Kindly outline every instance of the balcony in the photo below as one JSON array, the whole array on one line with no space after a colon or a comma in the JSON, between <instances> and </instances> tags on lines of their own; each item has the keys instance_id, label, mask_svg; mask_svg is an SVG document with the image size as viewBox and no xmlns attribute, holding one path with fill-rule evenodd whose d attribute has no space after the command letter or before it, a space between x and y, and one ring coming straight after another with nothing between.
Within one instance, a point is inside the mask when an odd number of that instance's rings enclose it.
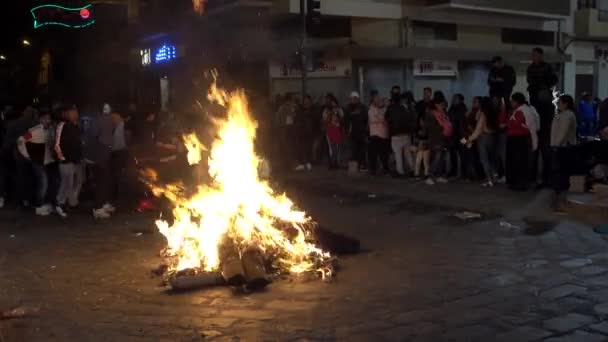
<instances>
[{"instance_id":1,"label":"balcony","mask_svg":"<svg viewBox=\"0 0 608 342\"><path fill-rule=\"evenodd\" d=\"M606 15L607 13L594 8L581 8L575 12L575 33L578 37L589 38L608 38L608 19Z\"/></svg>"},{"instance_id":2,"label":"balcony","mask_svg":"<svg viewBox=\"0 0 608 342\"><path fill-rule=\"evenodd\" d=\"M566 19L570 14L570 0L476 0L426 0L426 4L427 8L444 9L471 11L517 15L550 19Z\"/></svg>"}]
</instances>

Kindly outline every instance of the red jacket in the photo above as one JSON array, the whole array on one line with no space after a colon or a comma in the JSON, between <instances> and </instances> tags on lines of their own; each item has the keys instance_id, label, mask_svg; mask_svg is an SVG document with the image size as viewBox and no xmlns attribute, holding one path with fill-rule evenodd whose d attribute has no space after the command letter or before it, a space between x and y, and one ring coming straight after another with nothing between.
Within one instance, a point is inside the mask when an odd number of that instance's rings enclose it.
<instances>
[{"instance_id":1,"label":"red jacket","mask_svg":"<svg viewBox=\"0 0 608 342\"><path fill-rule=\"evenodd\" d=\"M343 130L339 124L338 125L330 123L328 123L326 128L326 132L328 139L331 144L340 144L343 142L344 136Z\"/></svg>"},{"instance_id":2,"label":"red jacket","mask_svg":"<svg viewBox=\"0 0 608 342\"><path fill-rule=\"evenodd\" d=\"M522 111L518 108L510 117L507 122L507 127L506 132L507 136L523 136L530 135L530 131L526 125L525 117Z\"/></svg>"}]
</instances>

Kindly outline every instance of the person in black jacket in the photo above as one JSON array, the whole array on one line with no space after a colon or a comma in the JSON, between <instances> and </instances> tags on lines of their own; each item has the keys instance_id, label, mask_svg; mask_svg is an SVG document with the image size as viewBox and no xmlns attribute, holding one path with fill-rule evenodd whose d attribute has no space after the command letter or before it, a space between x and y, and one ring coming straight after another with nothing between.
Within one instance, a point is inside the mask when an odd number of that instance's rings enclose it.
<instances>
[{"instance_id":1,"label":"person in black jacket","mask_svg":"<svg viewBox=\"0 0 608 342\"><path fill-rule=\"evenodd\" d=\"M414 104L410 102L411 96L402 96L398 87L393 87L391 102L387 109L386 116L389 127L389 131L391 138L391 144L394 154L396 162L396 176L405 176L406 172L404 166L404 156L407 163L408 172L412 171L415 165L411 151L412 138L417 126L417 114L415 111Z\"/></svg>"},{"instance_id":2,"label":"person in black jacket","mask_svg":"<svg viewBox=\"0 0 608 342\"><path fill-rule=\"evenodd\" d=\"M367 143L367 138L369 134L368 121L368 109L361 101L359 93L354 90L350 95L350 102L346 108L345 115L345 125L352 149L351 161L357 161L359 170L363 172L367 170L367 161L366 157Z\"/></svg>"},{"instance_id":3,"label":"person in black jacket","mask_svg":"<svg viewBox=\"0 0 608 342\"><path fill-rule=\"evenodd\" d=\"M465 160L467 159L466 152L467 154L466 147L460 143L461 139L468 136L466 132L466 124L467 108L463 94L455 94L452 99L452 103L447 113L453 128L453 135L450 139L448 145L448 149L450 156L450 171L448 175L450 177L454 177L459 176L463 177L467 174Z\"/></svg>"},{"instance_id":4,"label":"person in black jacket","mask_svg":"<svg viewBox=\"0 0 608 342\"><path fill-rule=\"evenodd\" d=\"M500 98L509 107L511 94L516 83L516 74L513 67L504 63L503 59L499 55L492 58L492 67L489 73L488 78L489 94L491 98Z\"/></svg>"},{"instance_id":5,"label":"person in black jacket","mask_svg":"<svg viewBox=\"0 0 608 342\"><path fill-rule=\"evenodd\" d=\"M55 137L55 152L59 161L60 180L60 184L56 200L57 201L55 211L62 217L67 217L66 208L66 203L69 201L70 206L77 206L80 189L84 174L82 164L82 152L81 131L79 125L79 117L77 109L73 106L64 111L64 121L58 125Z\"/></svg>"},{"instance_id":6,"label":"person in black jacket","mask_svg":"<svg viewBox=\"0 0 608 342\"><path fill-rule=\"evenodd\" d=\"M555 110L553 103L553 99L552 88L557 84L558 80L553 70L552 66L544 61L544 52L540 47L533 49L533 61L527 69L528 93L529 91L530 104L535 108L539 115L540 123L538 151L542 157L542 179L539 188L549 184L550 176L550 132ZM537 164L533 164L533 177L535 181L538 173Z\"/></svg>"},{"instance_id":7,"label":"person in black jacket","mask_svg":"<svg viewBox=\"0 0 608 342\"><path fill-rule=\"evenodd\" d=\"M316 113L320 111L314 104L311 95L305 95L302 102L302 106L298 108L294 123L297 139L295 142L298 165L296 168L297 171L308 170L312 169L312 161L313 143L315 136L314 126L320 115Z\"/></svg>"}]
</instances>

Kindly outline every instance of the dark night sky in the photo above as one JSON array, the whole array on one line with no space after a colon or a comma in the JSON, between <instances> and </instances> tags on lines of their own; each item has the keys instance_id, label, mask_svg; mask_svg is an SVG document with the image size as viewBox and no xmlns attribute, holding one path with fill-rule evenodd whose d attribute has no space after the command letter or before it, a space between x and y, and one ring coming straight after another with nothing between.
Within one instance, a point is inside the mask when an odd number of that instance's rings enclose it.
<instances>
[{"instance_id":1,"label":"dark night sky","mask_svg":"<svg viewBox=\"0 0 608 342\"><path fill-rule=\"evenodd\" d=\"M3 20L0 20L0 28L2 33L0 35L0 49L11 49L16 47L23 38L23 37L31 35L32 27L33 23L31 19L31 15L29 11L32 6L33 1L29 0L18 0L14 1L3 1L2 6Z\"/></svg>"}]
</instances>

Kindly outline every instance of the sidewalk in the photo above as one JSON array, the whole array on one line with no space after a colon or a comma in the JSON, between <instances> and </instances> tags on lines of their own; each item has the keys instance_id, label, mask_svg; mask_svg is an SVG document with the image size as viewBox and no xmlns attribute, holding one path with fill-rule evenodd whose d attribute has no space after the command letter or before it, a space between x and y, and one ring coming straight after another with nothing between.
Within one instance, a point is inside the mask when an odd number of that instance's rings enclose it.
<instances>
[{"instance_id":1,"label":"sidewalk","mask_svg":"<svg viewBox=\"0 0 608 342\"><path fill-rule=\"evenodd\" d=\"M372 177L366 174L348 175L346 171L328 171L324 169L317 169L310 172L293 173L284 177L286 183L297 187L298 191L312 191L332 196L343 196L381 200L399 201L414 206L429 206L448 211L469 211L483 214L487 217L524 217L547 218L553 216L550 207L550 193L533 191L522 193L510 191L503 185L499 185L492 188L485 188L477 183L467 183L459 181L446 184L427 185L423 182L412 179L398 179L387 176Z\"/></svg>"}]
</instances>

